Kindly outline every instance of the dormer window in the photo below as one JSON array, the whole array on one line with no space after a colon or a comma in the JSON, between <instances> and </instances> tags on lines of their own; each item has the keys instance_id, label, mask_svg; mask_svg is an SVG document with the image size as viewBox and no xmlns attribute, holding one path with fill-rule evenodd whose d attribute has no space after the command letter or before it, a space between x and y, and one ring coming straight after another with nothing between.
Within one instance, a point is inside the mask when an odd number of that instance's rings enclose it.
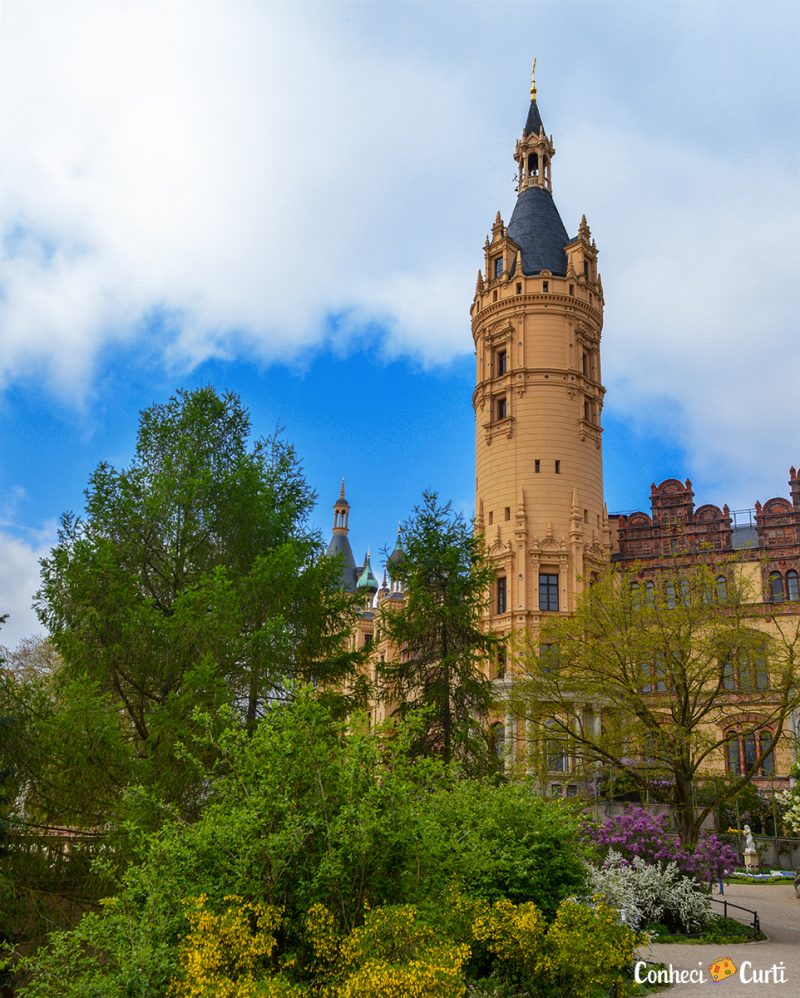
<instances>
[{"instance_id":1,"label":"dormer window","mask_svg":"<svg viewBox=\"0 0 800 998\"><path fill-rule=\"evenodd\" d=\"M494 263L494 275L495 279L500 278L503 272L503 260L502 256L500 256L495 258Z\"/></svg>"}]
</instances>

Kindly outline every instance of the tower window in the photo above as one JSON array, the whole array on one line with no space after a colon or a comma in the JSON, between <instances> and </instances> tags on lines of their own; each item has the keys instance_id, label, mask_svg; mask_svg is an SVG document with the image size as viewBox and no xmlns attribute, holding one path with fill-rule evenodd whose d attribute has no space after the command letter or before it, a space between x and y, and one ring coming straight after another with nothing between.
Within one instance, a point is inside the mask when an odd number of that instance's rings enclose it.
<instances>
[{"instance_id":1,"label":"tower window","mask_svg":"<svg viewBox=\"0 0 800 998\"><path fill-rule=\"evenodd\" d=\"M497 353L497 360L496 367L498 376L506 373L507 369L507 354L506 350L499 350Z\"/></svg>"},{"instance_id":2,"label":"tower window","mask_svg":"<svg viewBox=\"0 0 800 998\"><path fill-rule=\"evenodd\" d=\"M541 463L539 459L534 460L534 470L536 474L539 474L541 470Z\"/></svg>"},{"instance_id":3,"label":"tower window","mask_svg":"<svg viewBox=\"0 0 800 998\"><path fill-rule=\"evenodd\" d=\"M782 575L778 572L774 571L769 574L769 598L771 602L780 602L784 599Z\"/></svg>"},{"instance_id":4,"label":"tower window","mask_svg":"<svg viewBox=\"0 0 800 998\"><path fill-rule=\"evenodd\" d=\"M521 294L522 292L522 284L517 282L516 287L516 294Z\"/></svg>"},{"instance_id":5,"label":"tower window","mask_svg":"<svg viewBox=\"0 0 800 998\"><path fill-rule=\"evenodd\" d=\"M494 263L494 274L495 278L499 278L503 272L503 260L502 256L495 258Z\"/></svg>"},{"instance_id":6,"label":"tower window","mask_svg":"<svg viewBox=\"0 0 800 998\"><path fill-rule=\"evenodd\" d=\"M560 474L560 460L555 460L554 465L555 474Z\"/></svg>"},{"instance_id":7,"label":"tower window","mask_svg":"<svg viewBox=\"0 0 800 998\"><path fill-rule=\"evenodd\" d=\"M797 601L800 597L800 588L797 571L793 569L786 572L786 582L788 595L788 599L792 601Z\"/></svg>"},{"instance_id":8,"label":"tower window","mask_svg":"<svg viewBox=\"0 0 800 998\"><path fill-rule=\"evenodd\" d=\"M586 260L584 260L584 274L587 278L589 275L589 262Z\"/></svg>"},{"instance_id":9,"label":"tower window","mask_svg":"<svg viewBox=\"0 0 800 998\"><path fill-rule=\"evenodd\" d=\"M589 522L589 513L588 509L584 509L584 523L588 524Z\"/></svg>"},{"instance_id":10,"label":"tower window","mask_svg":"<svg viewBox=\"0 0 800 998\"><path fill-rule=\"evenodd\" d=\"M543 573L539 575L539 609L543 611L559 611L558 574Z\"/></svg>"},{"instance_id":11,"label":"tower window","mask_svg":"<svg viewBox=\"0 0 800 998\"><path fill-rule=\"evenodd\" d=\"M569 289L568 287L569 294L570 296L574 296L574 284L569 284Z\"/></svg>"},{"instance_id":12,"label":"tower window","mask_svg":"<svg viewBox=\"0 0 800 998\"><path fill-rule=\"evenodd\" d=\"M549 291L549 283L546 279L542 283L542 289L543 293L548 293Z\"/></svg>"},{"instance_id":13,"label":"tower window","mask_svg":"<svg viewBox=\"0 0 800 998\"><path fill-rule=\"evenodd\" d=\"M591 401L587 398L585 398L584 403L584 420L587 422L592 422L592 410Z\"/></svg>"},{"instance_id":14,"label":"tower window","mask_svg":"<svg viewBox=\"0 0 800 998\"><path fill-rule=\"evenodd\" d=\"M496 591L497 613L500 614L505 613L507 609L507 581L505 576L501 576L497 578L496 585Z\"/></svg>"},{"instance_id":15,"label":"tower window","mask_svg":"<svg viewBox=\"0 0 800 998\"><path fill-rule=\"evenodd\" d=\"M504 420L507 416L507 400L505 397L501 397L496 400L496 410L497 420Z\"/></svg>"},{"instance_id":16,"label":"tower window","mask_svg":"<svg viewBox=\"0 0 800 998\"><path fill-rule=\"evenodd\" d=\"M490 526L493 525L493 511L489 511L488 516L488 523Z\"/></svg>"},{"instance_id":17,"label":"tower window","mask_svg":"<svg viewBox=\"0 0 800 998\"><path fill-rule=\"evenodd\" d=\"M511 517L511 512L510 507L505 507L504 512L504 517L505 521L510 521Z\"/></svg>"}]
</instances>

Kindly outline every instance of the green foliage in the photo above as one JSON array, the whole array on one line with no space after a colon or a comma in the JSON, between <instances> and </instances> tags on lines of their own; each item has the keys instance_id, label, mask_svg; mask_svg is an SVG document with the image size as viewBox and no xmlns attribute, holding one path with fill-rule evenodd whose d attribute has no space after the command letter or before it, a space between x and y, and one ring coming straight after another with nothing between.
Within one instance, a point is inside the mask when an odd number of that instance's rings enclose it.
<instances>
[{"instance_id":1,"label":"green foliage","mask_svg":"<svg viewBox=\"0 0 800 998\"><path fill-rule=\"evenodd\" d=\"M422 504L414 509L412 516L401 528L403 556L392 568L393 581L400 582L406 598L402 607L386 602L380 620L381 631L401 652L383 667L381 673L385 698L396 706L401 717L424 706L430 708L425 729L421 731L414 748L417 753L435 755L447 762L457 759L468 772L486 771L494 761L481 725L493 698L492 684L485 678L485 666L497 641L483 630L480 623L494 573L485 556L481 539L449 503L441 505L435 493L425 492Z\"/></svg>"},{"instance_id":2,"label":"green foliage","mask_svg":"<svg viewBox=\"0 0 800 998\"><path fill-rule=\"evenodd\" d=\"M115 704L137 757L145 761L136 777L143 783L164 780L164 796L179 800L183 789L173 767L176 745L192 730L191 714L198 706L212 712L231 703L251 727L273 698L282 696L287 680L338 682L352 670L355 657L344 648L353 618L352 600L336 588L337 565L322 555L320 537L308 529L307 519L315 496L305 482L292 448L275 438L248 443L249 418L235 394L218 395L211 387L177 394L165 404L152 406L141 414L135 455L129 467L118 470L103 462L92 475L86 493L86 518L64 515L57 545L42 563L42 585L36 605L72 677L87 678Z\"/></svg>"},{"instance_id":3,"label":"green foliage","mask_svg":"<svg viewBox=\"0 0 800 998\"><path fill-rule=\"evenodd\" d=\"M512 710L542 732L558 731L586 776L604 768L623 773L640 794L672 803L680 838L686 848L693 848L705 818L749 783L782 734L789 717L800 704L800 634L795 623L776 624L771 635L762 630L763 619L754 616L752 595L733 570L722 588L710 566L698 565L666 573L657 580L645 580L638 567L613 569L580 596L574 615L549 617L543 624L540 648L529 648L523 656L523 674L515 682L511 697ZM768 730L775 733L760 745L749 771L726 783L708 784L705 803L695 808L695 787L713 762L723 762L729 725L734 724L739 736ZM745 716L741 710L742 690L763 690L769 685L769 696L758 694L759 712ZM587 704L600 715L586 723ZM558 649L554 668L552 648Z\"/></svg>"},{"instance_id":4,"label":"green foliage","mask_svg":"<svg viewBox=\"0 0 800 998\"><path fill-rule=\"evenodd\" d=\"M576 820L565 806L538 799L525 787L458 780L439 760L408 758L405 746L415 735L401 731L397 739L346 727L309 689L271 710L249 735L234 725L220 735L209 725L209 738L215 742L214 768L206 773L206 803L197 822L173 821L148 837L141 862L130 866L115 897L71 932L56 934L34 958L26 998L59 995L151 996L161 994L179 974L180 941L188 930L186 899L205 896L209 912L224 912L228 895L281 912L281 951L294 961L283 970L300 981L318 976L342 951L321 948L323 934L340 940L360 928L367 910L396 905L395 914L377 915L351 936L352 962L363 985L366 966L387 975L386 967L422 961L413 973L450 980L460 966L458 951L439 949L435 958L422 955L429 932L420 927L416 956L411 956L396 925L405 918L403 905L415 904L421 921L441 931L450 917L449 886L456 881L473 896L495 901L509 896L553 912L561 899L583 883ZM308 916L323 907L330 915L319 933L309 931Z\"/></svg>"},{"instance_id":5,"label":"green foliage","mask_svg":"<svg viewBox=\"0 0 800 998\"><path fill-rule=\"evenodd\" d=\"M563 897L580 892L585 883L585 868L582 862L583 848L580 842L578 814L563 801L540 798L525 784L493 784L488 781L467 780L456 783L448 793L432 796L426 808L427 847L432 862L425 881L437 891L444 891L448 884L455 882L468 894L491 902L505 898L515 903L533 902L548 916L552 916Z\"/></svg>"}]
</instances>

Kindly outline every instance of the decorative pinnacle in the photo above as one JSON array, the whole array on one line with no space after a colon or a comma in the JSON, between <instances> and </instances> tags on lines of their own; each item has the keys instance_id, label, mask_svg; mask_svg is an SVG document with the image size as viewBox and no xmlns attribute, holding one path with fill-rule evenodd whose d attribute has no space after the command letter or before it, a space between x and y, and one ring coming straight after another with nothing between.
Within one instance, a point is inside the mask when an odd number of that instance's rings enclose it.
<instances>
[{"instance_id":1,"label":"decorative pinnacle","mask_svg":"<svg viewBox=\"0 0 800 998\"><path fill-rule=\"evenodd\" d=\"M342 479L340 493L340 498L343 499L345 498L345 483L344 479Z\"/></svg>"},{"instance_id":2,"label":"decorative pinnacle","mask_svg":"<svg viewBox=\"0 0 800 998\"><path fill-rule=\"evenodd\" d=\"M537 91L535 79L536 58L533 58L532 62L531 77L531 88L530 92L532 101L536 101L537 97Z\"/></svg>"}]
</instances>

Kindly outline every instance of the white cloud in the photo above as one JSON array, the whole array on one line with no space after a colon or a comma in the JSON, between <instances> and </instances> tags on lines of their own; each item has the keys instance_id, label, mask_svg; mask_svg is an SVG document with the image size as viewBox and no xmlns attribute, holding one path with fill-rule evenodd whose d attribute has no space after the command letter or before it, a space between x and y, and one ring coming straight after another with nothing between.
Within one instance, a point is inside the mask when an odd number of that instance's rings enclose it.
<instances>
[{"instance_id":1,"label":"white cloud","mask_svg":"<svg viewBox=\"0 0 800 998\"><path fill-rule=\"evenodd\" d=\"M25 637L46 633L31 607L33 597L40 584L39 559L48 555L55 540L55 524L49 524L40 531L33 534L27 539L0 528L0 615L8 613L8 619L0 631L0 644L12 649Z\"/></svg>"},{"instance_id":2,"label":"white cloud","mask_svg":"<svg viewBox=\"0 0 800 998\"><path fill-rule=\"evenodd\" d=\"M147 335L146 318L158 311L171 332L158 347L169 364L191 366L210 356L252 356L266 362L298 358L326 341L328 315L340 316L337 336L346 343L381 323L381 349L435 364L472 349L467 313L483 237L497 207L512 208L510 152L526 107L518 75L527 62L526 17L549 58L550 82L541 88L545 122L556 138L555 193L569 232L585 209L598 238L608 301L605 356L609 406L648 429L678 437L708 484L734 489L744 465L755 492L798 455L791 402L800 378L796 249L796 99L769 62L769 17L729 17L725 3L698 20L689 4L657 18L664 50L650 65L641 48L654 26L624 3L595 12L586 37L564 34L561 5L514 8L508 32L480 6L216 3L188 0L95 1L5 4L0 39L0 232L0 322L4 336L0 384L28 377L80 402L106 344ZM742 146L716 152L702 141L698 89L707 101L736 100ZM756 83L786 122L787 156L774 155L760 134L750 140ZM732 98L721 74L740 65L730 35L756 62L748 65L748 93ZM695 124L676 129L675 105L681 101ZM749 506L753 495L729 497Z\"/></svg>"}]
</instances>

